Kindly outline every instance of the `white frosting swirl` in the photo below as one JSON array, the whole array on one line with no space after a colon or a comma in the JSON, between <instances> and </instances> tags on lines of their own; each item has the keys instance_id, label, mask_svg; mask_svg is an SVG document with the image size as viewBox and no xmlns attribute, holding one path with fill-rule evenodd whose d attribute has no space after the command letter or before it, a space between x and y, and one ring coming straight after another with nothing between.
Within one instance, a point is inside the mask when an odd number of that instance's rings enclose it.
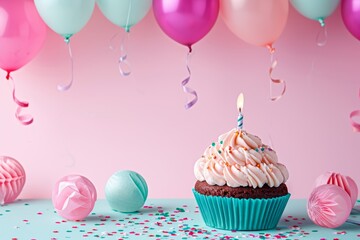
<instances>
[{"instance_id":1,"label":"white frosting swirl","mask_svg":"<svg viewBox=\"0 0 360 240\"><path fill-rule=\"evenodd\" d=\"M220 136L217 143L212 143L205 151L203 156L195 163L194 171L196 178L200 181L205 181L210 185L217 185L222 186L226 184L231 187L249 186L254 188L261 187L265 184L271 187L278 187L281 183L285 183L289 177L286 167L282 164L278 163L276 152L269 147L263 144L260 138L254 135L248 133L242 130L233 129L228 132Z\"/></svg>"}]
</instances>

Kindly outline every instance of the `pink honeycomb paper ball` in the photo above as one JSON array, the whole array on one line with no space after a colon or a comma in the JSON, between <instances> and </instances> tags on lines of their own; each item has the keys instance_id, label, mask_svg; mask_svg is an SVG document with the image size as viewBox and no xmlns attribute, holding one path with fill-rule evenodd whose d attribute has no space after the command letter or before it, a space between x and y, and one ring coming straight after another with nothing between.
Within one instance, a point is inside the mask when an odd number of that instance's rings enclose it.
<instances>
[{"instance_id":1,"label":"pink honeycomb paper ball","mask_svg":"<svg viewBox=\"0 0 360 240\"><path fill-rule=\"evenodd\" d=\"M316 187L321 185L328 184L332 184L340 187L348 193L351 199L352 208L355 204L358 196L358 188L355 182L351 177L342 175L340 173L330 172L326 172L318 177L315 182Z\"/></svg>"},{"instance_id":2,"label":"pink honeycomb paper ball","mask_svg":"<svg viewBox=\"0 0 360 240\"><path fill-rule=\"evenodd\" d=\"M55 208L58 214L64 218L73 221L77 220L81 220L87 217L94 207L97 197L97 195L95 187L90 180L85 177L78 175L68 175L58 180L53 190L52 195L52 201Z\"/></svg>"},{"instance_id":3,"label":"pink honeycomb paper ball","mask_svg":"<svg viewBox=\"0 0 360 240\"><path fill-rule=\"evenodd\" d=\"M331 185L327 184L316 187L311 194L307 206L307 211L310 218L314 223L320 226L328 228L335 228L340 226L346 221L350 214L352 207L350 197L342 188L335 185Z\"/></svg>"},{"instance_id":4,"label":"pink honeycomb paper ball","mask_svg":"<svg viewBox=\"0 0 360 240\"><path fill-rule=\"evenodd\" d=\"M1 205L15 201L21 192L25 183L26 177L25 172L21 164L16 160L10 157L4 156L0 156L0 203Z\"/></svg>"}]
</instances>

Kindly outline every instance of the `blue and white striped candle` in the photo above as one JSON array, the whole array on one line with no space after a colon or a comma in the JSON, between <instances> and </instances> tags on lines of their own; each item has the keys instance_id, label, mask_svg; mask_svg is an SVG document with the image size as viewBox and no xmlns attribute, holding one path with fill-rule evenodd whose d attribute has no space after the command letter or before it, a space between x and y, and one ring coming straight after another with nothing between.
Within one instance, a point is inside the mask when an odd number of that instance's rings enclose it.
<instances>
[{"instance_id":1,"label":"blue and white striped candle","mask_svg":"<svg viewBox=\"0 0 360 240\"><path fill-rule=\"evenodd\" d=\"M242 128L243 130L243 118L244 118L242 113L244 102L244 97L243 93L240 93L237 100L237 106L239 113L239 115L237 121L238 122L237 129L241 130Z\"/></svg>"}]
</instances>

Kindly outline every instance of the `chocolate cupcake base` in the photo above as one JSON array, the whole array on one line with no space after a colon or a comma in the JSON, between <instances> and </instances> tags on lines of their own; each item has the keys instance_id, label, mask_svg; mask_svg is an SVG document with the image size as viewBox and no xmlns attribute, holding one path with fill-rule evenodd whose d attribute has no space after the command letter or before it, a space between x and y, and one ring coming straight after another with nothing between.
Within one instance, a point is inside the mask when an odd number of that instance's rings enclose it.
<instances>
[{"instance_id":1,"label":"chocolate cupcake base","mask_svg":"<svg viewBox=\"0 0 360 240\"><path fill-rule=\"evenodd\" d=\"M205 181L197 181L195 185L195 190L199 193L203 195L214 196L238 198L246 199L253 198L271 198L283 196L287 195L288 191L287 186L283 183L277 187L269 187L266 183L262 188L244 187L230 187L226 185L224 186L210 185Z\"/></svg>"}]
</instances>

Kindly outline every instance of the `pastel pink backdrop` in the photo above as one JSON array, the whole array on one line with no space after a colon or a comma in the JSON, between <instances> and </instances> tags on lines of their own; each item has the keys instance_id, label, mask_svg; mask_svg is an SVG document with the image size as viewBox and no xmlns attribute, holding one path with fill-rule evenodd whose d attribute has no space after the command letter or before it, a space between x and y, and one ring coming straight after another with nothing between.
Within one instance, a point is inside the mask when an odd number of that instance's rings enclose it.
<instances>
[{"instance_id":1,"label":"pastel pink backdrop","mask_svg":"<svg viewBox=\"0 0 360 240\"><path fill-rule=\"evenodd\" d=\"M293 198L307 198L313 188L316 177L330 169L351 176L360 186L360 150L360 134L352 131L349 122L349 112L360 107L360 101L357 96L360 85L360 42L351 36L342 23L339 9L327 21L329 36L326 47L317 47L315 38L320 28L318 23L304 18L291 8L287 25L283 34L275 44L279 64L273 75L287 81L288 89L285 96L278 102L269 102L269 79L267 73L270 61L268 51L264 48L251 46L243 42L228 30L223 21L219 19L209 35L195 45L191 66L193 75L190 84L199 93L199 102L190 110L185 110L186 95L182 91L180 83L187 75L185 64L186 48L167 37L157 25L152 12L140 23L132 29L128 50L132 71L131 76L126 78L120 76L117 65L118 52L108 50L110 38L121 29L106 20L97 8L86 28L71 39L75 61L75 82L69 92L57 92L56 85L70 80L70 69L67 49L61 37L49 30L44 48L32 62L13 74L17 87L18 98L31 101L28 111L35 117L32 126L23 127L13 116L15 106L11 99L10 83L5 80L5 72L1 72L0 91L0 138L1 154L12 156L22 163L27 173L27 180L21 198L50 198L52 187L58 179L68 174L82 174L91 180L97 188L99 197L104 199L104 187L108 178L117 170L128 169L140 172L148 182L150 198L192 198L191 189L194 185L193 166L204 150L220 134L236 126L237 113L236 100L240 92L245 93L244 122L245 129L261 137L268 144L270 135L281 162L287 165L290 175L288 185Z\"/></svg>"}]
</instances>

